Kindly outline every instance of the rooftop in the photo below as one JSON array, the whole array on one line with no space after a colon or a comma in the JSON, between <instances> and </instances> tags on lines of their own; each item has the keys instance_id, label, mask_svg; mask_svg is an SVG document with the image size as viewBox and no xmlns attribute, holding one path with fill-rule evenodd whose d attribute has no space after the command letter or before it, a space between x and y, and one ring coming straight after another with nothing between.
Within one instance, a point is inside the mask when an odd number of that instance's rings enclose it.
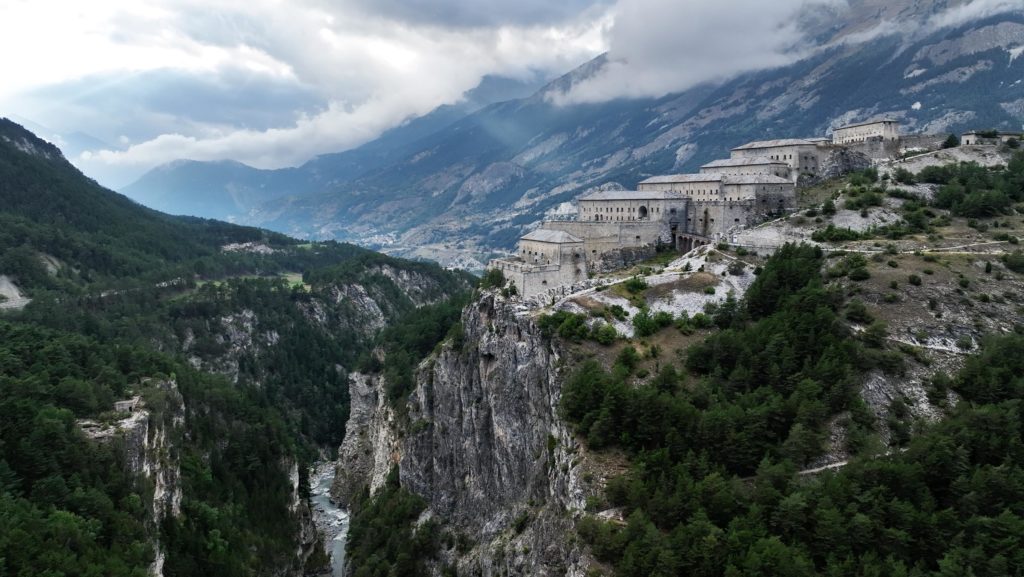
<instances>
[{"instance_id":1,"label":"rooftop","mask_svg":"<svg viewBox=\"0 0 1024 577\"><path fill-rule=\"evenodd\" d=\"M755 157L753 158L725 159L715 160L702 166L701 168L718 168L744 166L775 165L784 165L789 166L785 162L771 159L766 157Z\"/></svg>"},{"instance_id":2,"label":"rooftop","mask_svg":"<svg viewBox=\"0 0 1024 577\"><path fill-rule=\"evenodd\" d=\"M793 184L792 180L771 175L741 175L737 176L726 176L723 183L727 185L752 184Z\"/></svg>"},{"instance_id":3,"label":"rooftop","mask_svg":"<svg viewBox=\"0 0 1024 577\"><path fill-rule=\"evenodd\" d=\"M732 149L733 150L746 150L787 146L811 146L815 143L805 139L780 139L776 140L758 141L748 143Z\"/></svg>"},{"instance_id":4,"label":"rooftop","mask_svg":"<svg viewBox=\"0 0 1024 577\"><path fill-rule=\"evenodd\" d=\"M682 183L705 182L718 182L722 180L722 175L712 174L677 174L673 175L664 175L651 177L638 183L641 184L671 184Z\"/></svg>"},{"instance_id":5,"label":"rooftop","mask_svg":"<svg viewBox=\"0 0 1024 577\"><path fill-rule=\"evenodd\" d=\"M583 240L566 232L546 229L537 229L521 237L521 240L560 244L567 243L582 243Z\"/></svg>"},{"instance_id":6,"label":"rooftop","mask_svg":"<svg viewBox=\"0 0 1024 577\"><path fill-rule=\"evenodd\" d=\"M899 121L894 119L888 118L881 118L877 119L844 125L836 128L835 130L839 130L846 129L875 124L886 123L898 123Z\"/></svg>"},{"instance_id":7,"label":"rooftop","mask_svg":"<svg viewBox=\"0 0 1024 577\"><path fill-rule=\"evenodd\" d=\"M996 131L997 137L1006 136L1020 136L1024 133L1018 132ZM974 135L991 134L992 131L984 130L972 130L963 134L966 135Z\"/></svg>"},{"instance_id":8,"label":"rooftop","mask_svg":"<svg viewBox=\"0 0 1024 577\"><path fill-rule=\"evenodd\" d=\"M618 200L661 200L669 198L678 198L677 193L666 191L638 191L616 190L605 190L603 191L596 191L582 195L578 200L585 201Z\"/></svg>"}]
</instances>

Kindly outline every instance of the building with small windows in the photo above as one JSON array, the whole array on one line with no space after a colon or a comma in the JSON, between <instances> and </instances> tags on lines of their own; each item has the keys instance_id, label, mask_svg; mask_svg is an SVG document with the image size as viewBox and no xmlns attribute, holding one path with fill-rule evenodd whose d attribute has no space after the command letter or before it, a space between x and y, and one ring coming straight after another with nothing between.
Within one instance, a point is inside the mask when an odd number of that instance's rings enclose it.
<instances>
[{"instance_id":1,"label":"building with small windows","mask_svg":"<svg viewBox=\"0 0 1024 577\"><path fill-rule=\"evenodd\" d=\"M621 264L651 254L656 246L671 246L683 252L712 242L732 229L750 226L795 208L794 183L788 178L760 172L749 174L682 174L651 177L639 183L636 190L599 190L586 193L577 199L577 214L574 220L545 221L541 228L521 237L517 251L513 256L492 261L490 266L501 270L523 296L532 297L552 288L576 284L588 277L588 271L605 271L610 263Z\"/></svg>"},{"instance_id":2,"label":"building with small windows","mask_svg":"<svg viewBox=\"0 0 1024 577\"><path fill-rule=\"evenodd\" d=\"M994 131L971 131L963 134L961 138L961 145L965 146L988 145L999 145L1008 143L1012 140L1016 140L1019 144L1024 138L1024 134L1017 132L1006 132Z\"/></svg>"},{"instance_id":3,"label":"building with small windows","mask_svg":"<svg viewBox=\"0 0 1024 577\"><path fill-rule=\"evenodd\" d=\"M804 139L780 139L774 140L752 142L733 149L731 153L731 159L738 160L767 159L787 164L791 170L790 179L795 183L801 176L814 177L818 176L822 143Z\"/></svg>"},{"instance_id":4,"label":"building with small windows","mask_svg":"<svg viewBox=\"0 0 1024 577\"><path fill-rule=\"evenodd\" d=\"M841 126L833 131L832 143L838 145L845 145L873 141L896 142L900 138L898 121L891 119L880 119Z\"/></svg>"},{"instance_id":5,"label":"building with small windows","mask_svg":"<svg viewBox=\"0 0 1024 577\"><path fill-rule=\"evenodd\" d=\"M765 157L719 159L703 165L700 169L700 174L719 174L727 176L743 176L768 175L788 179L792 179L792 170L786 162Z\"/></svg>"},{"instance_id":6,"label":"building with small windows","mask_svg":"<svg viewBox=\"0 0 1024 577\"><path fill-rule=\"evenodd\" d=\"M851 170L848 155L857 154L864 162L894 157L906 143L899 133L898 121L883 119L837 127L831 138L783 139L750 142L732 149L728 159L715 160L701 166L698 174L676 174L652 176L639 182L635 190L593 190L577 198L575 219L544 221L539 229L521 237L516 254L492 261L490 267L502 270L524 296L532 297L553 288L577 284L594 272L601 272L628 265L654 253L656 246L669 246L683 252L718 241L733 231L755 225L796 209L796 184L812 183ZM964 134L963 144L980 143L981 133ZM1005 142L1010 138L1020 139L1021 134L999 133L993 143ZM935 138L917 135L918 142L931 142Z\"/></svg>"}]
</instances>

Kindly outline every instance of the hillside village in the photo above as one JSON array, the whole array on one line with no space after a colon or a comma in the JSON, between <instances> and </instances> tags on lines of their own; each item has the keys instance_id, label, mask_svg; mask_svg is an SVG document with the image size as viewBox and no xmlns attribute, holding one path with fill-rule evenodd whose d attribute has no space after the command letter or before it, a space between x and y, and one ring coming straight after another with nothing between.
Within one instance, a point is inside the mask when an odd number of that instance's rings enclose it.
<instances>
[{"instance_id":1,"label":"hillside village","mask_svg":"<svg viewBox=\"0 0 1024 577\"><path fill-rule=\"evenodd\" d=\"M941 150L948 135L900 135L898 120L880 119L837 127L831 137L750 142L732 149L730 158L712 161L702 166L697 174L655 175L640 182L635 190L595 189L576 198L575 211L541 223L540 227L520 238L516 254L493 260L489 267L500 270L522 296L528 298L582 284L597 273L610 272L653 256L660 246L685 253L702 246L727 241L760 224L795 212L798 192L840 176L910 155ZM962 146L993 146L1021 140L1021 133L973 131L962 135Z\"/></svg>"}]
</instances>

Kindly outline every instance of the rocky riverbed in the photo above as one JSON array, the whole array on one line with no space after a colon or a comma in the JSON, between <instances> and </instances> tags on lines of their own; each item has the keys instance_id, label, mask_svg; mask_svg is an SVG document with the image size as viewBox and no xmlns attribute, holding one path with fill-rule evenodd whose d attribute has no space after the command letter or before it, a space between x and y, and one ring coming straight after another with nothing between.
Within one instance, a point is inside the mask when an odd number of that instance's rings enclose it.
<instances>
[{"instance_id":1,"label":"rocky riverbed","mask_svg":"<svg viewBox=\"0 0 1024 577\"><path fill-rule=\"evenodd\" d=\"M337 505L330 499L330 488L334 481L335 469L335 462L325 461L316 465L310 473L311 499L313 510L314 521L326 545L327 553L331 559L331 577L343 577L345 573L345 549L350 520L348 512Z\"/></svg>"}]
</instances>

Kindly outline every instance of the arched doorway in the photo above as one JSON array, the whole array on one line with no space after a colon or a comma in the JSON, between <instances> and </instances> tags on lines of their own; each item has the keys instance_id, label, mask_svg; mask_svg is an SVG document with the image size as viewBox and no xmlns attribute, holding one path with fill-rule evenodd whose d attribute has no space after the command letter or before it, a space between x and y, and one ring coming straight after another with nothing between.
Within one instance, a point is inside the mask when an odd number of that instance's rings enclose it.
<instances>
[{"instance_id":1,"label":"arched doorway","mask_svg":"<svg viewBox=\"0 0 1024 577\"><path fill-rule=\"evenodd\" d=\"M640 220L641 219L647 219L648 217L648 211L647 207L643 206L641 206L638 211Z\"/></svg>"}]
</instances>

